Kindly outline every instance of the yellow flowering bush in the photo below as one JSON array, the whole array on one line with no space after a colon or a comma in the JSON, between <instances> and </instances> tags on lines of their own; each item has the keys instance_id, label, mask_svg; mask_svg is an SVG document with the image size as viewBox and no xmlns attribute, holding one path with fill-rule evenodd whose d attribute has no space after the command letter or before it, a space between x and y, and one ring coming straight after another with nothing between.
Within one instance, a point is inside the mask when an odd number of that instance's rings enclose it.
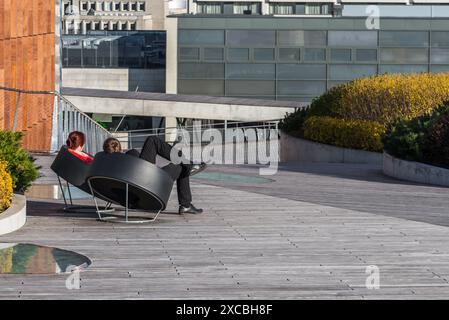
<instances>
[{"instance_id":1,"label":"yellow flowering bush","mask_svg":"<svg viewBox=\"0 0 449 320\"><path fill-rule=\"evenodd\" d=\"M304 138L318 142L342 147L380 152L383 148L382 138L386 131L384 126L378 122L362 120L347 120L324 116L323 117L315 116L310 116L304 123Z\"/></svg>"},{"instance_id":2,"label":"yellow flowering bush","mask_svg":"<svg viewBox=\"0 0 449 320\"><path fill-rule=\"evenodd\" d=\"M418 74L387 74L358 79L333 88L312 102L310 109L310 115L331 116L338 118L360 120L376 121L388 127L400 119L412 119L422 115L428 114L434 109L449 99L449 73L420 73Z\"/></svg>"},{"instance_id":3,"label":"yellow flowering bush","mask_svg":"<svg viewBox=\"0 0 449 320\"><path fill-rule=\"evenodd\" d=\"M2 161L0 161L0 212L1 212L7 209L10 205L13 194L13 184L11 176L8 172L7 170L7 166L6 162Z\"/></svg>"}]
</instances>

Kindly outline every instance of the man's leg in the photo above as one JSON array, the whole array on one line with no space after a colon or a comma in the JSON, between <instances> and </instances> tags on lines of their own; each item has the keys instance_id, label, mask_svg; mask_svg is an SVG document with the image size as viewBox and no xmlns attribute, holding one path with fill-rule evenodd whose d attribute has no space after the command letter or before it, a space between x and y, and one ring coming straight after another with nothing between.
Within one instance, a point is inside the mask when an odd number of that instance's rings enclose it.
<instances>
[{"instance_id":1,"label":"man's leg","mask_svg":"<svg viewBox=\"0 0 449 320\"><path fill-rule=\"evenodd\" d=\"M143 159L148 161L152 163L156 163L156 155L158 155L170 161L171 161L170 157L171 151L173 147L168 144L157 137L151 136L146 139L146 140L142 149L140 156ZM183 153L179 150L180 154Z\"/></svg>"},{"instance_id":2,"label":"man's leg","mask_svg":"<svg viewBox=\"0 0 449 320\"><path fill-rule=\"evenodd\" d=\"M180 165L170 164L162 168L165 171L171 176L173 180L176 180L177 185L177 189L178 201L181 206L186 207L190 207L192 200L192 193L191 195L189 176L182 172L186 170Z\"/></svg>"}]
</instances>

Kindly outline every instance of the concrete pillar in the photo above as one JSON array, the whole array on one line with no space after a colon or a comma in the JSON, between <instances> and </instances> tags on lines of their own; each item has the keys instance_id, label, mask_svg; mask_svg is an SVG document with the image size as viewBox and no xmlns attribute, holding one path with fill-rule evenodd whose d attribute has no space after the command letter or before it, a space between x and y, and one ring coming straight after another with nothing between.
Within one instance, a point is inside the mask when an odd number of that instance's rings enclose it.
<instances>
[{"instance_id":1,"label":"concrete pillar","mask_svg":"<svg viewBox=\"0 0 449 320\"><path fill-rule=\"evenodd\" d=\"M261 7L261 13L262 15L266 15L269 14L269 3L267 2L262 2Z\"/></svg>"},{"instance_id":2,"label":"concrete pillar","mask_svg":"<svg viewBox=\"0 0 449 320\"><path fill-rule=\"evenodd\" d=\"M176 141L177 133L176 126L177 128L177 118L173 117L166 117L165 120L165 126L166 132L165 137L165 141L169 143Z\"/></svg>"},{"instance_id":3,"label":"concrete pillar","mask_svg":"<svg viewBox=\"0 0 449 320\"><path fill-rule=\"evenodd\" d=\"M177 44L178 40L178 20L176 17L172 17L166 19L167 33L167 39L166 62L166 93L171 94L177 94L177 74L178 58L177 56L178 48Z\"/></svg>"},{"instance_id":4,"label":"concrete pillar","mask_svg":"<svg viewBox=\"0 0 449 320\"><path fill-rule=\"evenodd\" d=\"M82 21L81 24L81 30L82 32L80 33L85 34L87 33L87 23L86 21Z\"/></svg>"}]
</instances>

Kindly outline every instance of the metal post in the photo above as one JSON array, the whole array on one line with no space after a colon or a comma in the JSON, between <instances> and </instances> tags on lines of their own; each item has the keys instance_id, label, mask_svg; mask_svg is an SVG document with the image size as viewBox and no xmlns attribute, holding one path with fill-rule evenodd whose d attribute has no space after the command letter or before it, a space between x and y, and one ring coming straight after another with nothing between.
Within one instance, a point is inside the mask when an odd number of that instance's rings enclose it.
<instances>
[{"instance_id":1,"label":"metal post","mask_svg":"<svg viewBox=\"0 0 449 320\"><path fill-rule=\"evenodd\" d=\"M127 223L128 221L128 200L129 202L128 197L128 193L129 187L127 182L126 184L126 199L125 214L125 218Z\"/></svg>"}]
</instances>

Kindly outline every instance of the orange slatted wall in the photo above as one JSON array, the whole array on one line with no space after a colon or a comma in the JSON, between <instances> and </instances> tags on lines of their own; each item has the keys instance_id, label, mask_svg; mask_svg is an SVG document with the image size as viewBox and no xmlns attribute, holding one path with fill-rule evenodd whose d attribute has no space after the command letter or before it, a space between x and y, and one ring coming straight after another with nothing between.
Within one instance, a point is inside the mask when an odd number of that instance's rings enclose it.
<instances>
[{"instance_id":1,"label":"orange slatted wall","mask_svg":"<svg viewBox=\"0 0 449 320\"><path fill-rule=\"evenodd\" d=\"M55 0L0 0L0 86L28 90L53 91L55 87ZM24 145L28 150L50 150L51 124L53 105L53 97L41 95L22 95L20 101L20 111L17 129L25 132ZM0 90L0 129L12 129L14 112L16 105L17 94Z\"/></svg>"}]
</instances>

